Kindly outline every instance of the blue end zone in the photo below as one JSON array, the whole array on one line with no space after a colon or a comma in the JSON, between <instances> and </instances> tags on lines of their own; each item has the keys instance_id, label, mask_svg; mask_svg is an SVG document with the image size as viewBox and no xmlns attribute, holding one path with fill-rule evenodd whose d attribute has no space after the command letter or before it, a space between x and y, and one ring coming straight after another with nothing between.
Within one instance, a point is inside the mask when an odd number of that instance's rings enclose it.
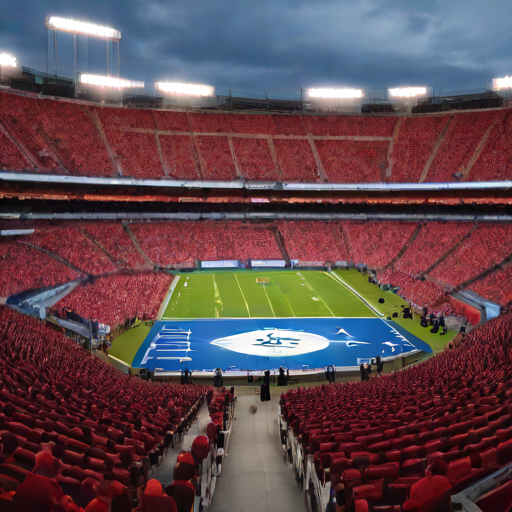
<instances>
[{"instance_id":1,"label":"blue end zone","mask_svg":"<svg viewBox=\"0 0 512 512\"><path fill-rule=\"evenodd\" d=\"M162 321L155 324L136 354L131 366L139 368L158 369L165 371L179 371L186 368L197 371L210 370L214 368L248 370L274 369L283 366L293 370L321 368L331 364L338 366L357 366L364 360L377 357L395 357L417 350L432 353L430 346L391 321L376 318L269 318L265 319L217 319Z\"/></svg>"}]
</instances>

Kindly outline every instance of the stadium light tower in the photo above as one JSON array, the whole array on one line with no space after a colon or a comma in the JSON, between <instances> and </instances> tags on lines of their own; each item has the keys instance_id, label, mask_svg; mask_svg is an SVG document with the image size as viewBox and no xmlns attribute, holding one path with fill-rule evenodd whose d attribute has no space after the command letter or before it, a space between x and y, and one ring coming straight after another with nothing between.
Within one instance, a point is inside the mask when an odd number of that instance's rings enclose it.
<instances>
[{"instance_id":1,"label":"stadium light tower","mask_svg":"<svg viewBox=\"0 0 512 512\"><path fill-rule=\"evenodd\" d=\"M203 97L211 97L215 96L215 87L199 84L176 83L166 82L157 82L156 87L159 91L170 94L183 95Z\"/></svg>"},{"instance_id":2,"label":"stadium light tower","mask_svg":"<svg viewBox=\"0 0 512 512\"><path fill-rule=\"evenodd\" d=\"M351 99L362 98L363 94L363 91L359 89L347 89L325 88L312 88L307 90L307 93L310 98L333 99Z\"/></svg>"},{"instance_id":3,"label":"stadium light tower","mask_svg":"<svg viewBox=\"0 0 512 512\"><path fill-rule=\"evenodd\" d=\"M17 67L16 58L14 57L4 53L0 53L0 66L5 67Z\"/></svg>"},{"instance_id":4,"label":"stadium light tower","mask_svg":"<svg viewBox=\"0 0 512 512\"><path fill-rule=\"evenodd\" d=\"M121 32L112 28L66 18L52 16L45 18L45 25L48 30L48 40L50 31L54 30L54 66L55 76L58 72L58 43L57 32L59 31L73 34L73 43L74 47L73 52L74 67L73 65L75 84L78 80L78 36L85 36L86 40L87 54L88 61L88 37L92 37L102 39L106 41L107 66L107 76L110 76L109 53L109 41L117 43L118 71L118 78L120 75L120 48ZM47 70L49 57L47 52Z\"/></svg>"},{"instance_id":5,"label":"stadium light tower","mask_svg":"<svg viewBox=\"0 0 512 512\"><path fill-rule=\"evenodd\" d=\"M131 89L142 88L145 86L144 82L134 81L113 77L97 75L85 74L80 74L80 83L86 85L101 87L104 87L120 89L131 88Z\"/></svg>"},{"instance_id":6,"label":"stadium light tower","mask_svg":"<svg viewBox=\"0 0 512 512\"><path fill-rule=\"evenodd\" d=\"M409 98L427 95L427 87L414 87L408 86L410 87L394 88L389 88L389 97Z\"/></svg>"}]
</instances>

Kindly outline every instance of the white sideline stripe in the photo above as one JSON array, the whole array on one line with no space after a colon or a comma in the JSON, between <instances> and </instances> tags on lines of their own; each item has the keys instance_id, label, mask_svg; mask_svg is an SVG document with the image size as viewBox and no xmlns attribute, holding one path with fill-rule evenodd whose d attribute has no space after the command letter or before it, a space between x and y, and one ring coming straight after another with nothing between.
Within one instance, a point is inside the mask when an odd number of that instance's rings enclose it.
<instances>
[{"instance_id":1,"label":"white sideline stripe","mask_svg":"<svg viewBox=\"0 0 512 512\"><path fill-rule=\"evenodd\" d=\"M341 320L346 319L370 319L380 320L380 318L372 317L354 317L336 316L334 317L330 316L300 317L254 317L254 316L250 318L274 320L275 319L284 319L282 320L291 319L329 319L336 318ZM167 317L161 321L168 321L179 322L184 320L191 321L197 321L228 320L241 320L248 319L245 317L223 317L217 318L209 317L211 318L195 317Z\"/></svg>"},{"instance_id":2,"label":"white sideline stripe","mask_svg":"<svg viewBox=\"0 0 512 512\"><path fill-rule=\"evenodd\" d=\"M361 300L380 317L384 317L385 315L384 313L380 313L377 309L370 304L355 290L338 275L332 272L332 271L327 273L329 276L340 284L344 286L348 289L354 294Z\"/></svg>"},{"instance_id":3,"label":"white sideline stripe","mask_svg":"<svg viewBox=\"0 0 512 512\"><path fill-rule=\"evenodd\" d=\"M129 364L122 360L116 357L109 354L108 357L116 361L129 368L132 367Z\"/></svg>"},{"instance_id":4,"label":"white sideline stripe","mask_svg":"<svg viewBox=\"0 0 512 512\"><path fill-rule=\"evenodd\" d=\"M157 320L161 320L167 308L171 298L174 293L174 291L179 281L181 276L175 276L170 286L161 308L161 313L157 316Z\"/></svg>"}]
</instances>

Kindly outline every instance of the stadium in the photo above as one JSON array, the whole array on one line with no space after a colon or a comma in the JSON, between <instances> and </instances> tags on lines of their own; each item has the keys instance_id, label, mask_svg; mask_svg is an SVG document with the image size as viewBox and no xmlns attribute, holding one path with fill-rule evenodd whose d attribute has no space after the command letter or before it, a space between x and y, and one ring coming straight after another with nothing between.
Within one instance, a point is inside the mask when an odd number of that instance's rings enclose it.
<instances>
[{"instance_id":1,"label":"stadium","mask_svg":"<svg viewBox=\"0 0 512 512\"><path fill-rule=\"evenodd\" d=\"M512 215L512 107L508 98L511 79L496 79L486 91L441 97L428 88L389 89L388 99L377 102L369 91L346 89L308 89L296 100L217 95L214 87L197 84L157 83L154 92L145 91L144 83L73 71L73 78L18 66L15 59L0 53L0 511L5 512L131 512L216 512L243 508L349 512L435 511L498 512L512 510ZM59 31L106 40L119 45L120 31L55 17L46 19L47 33Z\"/></svg>"}]
</instances>

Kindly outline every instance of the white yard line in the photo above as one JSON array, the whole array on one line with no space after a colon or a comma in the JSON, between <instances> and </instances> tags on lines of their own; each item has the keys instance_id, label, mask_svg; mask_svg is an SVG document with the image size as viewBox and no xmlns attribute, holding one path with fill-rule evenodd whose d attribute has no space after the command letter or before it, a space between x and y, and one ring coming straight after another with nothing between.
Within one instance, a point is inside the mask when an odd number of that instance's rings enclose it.
<instances>
[{"instance_id":1,"label":"white yard line","mask_svg":"<svg viewBox=\"0 0 512 512\"><path fill-rule=\"evenodd\" d=\"M274 311L270 300L268 296L268 293L266 291L265 284L263 284L263 288L266 296L269 303L269 305L274 316L274 317L276 316Z\"/></svg>"},{"instance_id":2,"label":"white yard line","mask_svg":"<svg viewBox=\"0 0 512 512\"><path fill-rule=\"evenodd\" d=\"M249 319L251 317L249 308L248 304L246 300L243 292L237 277L236 272L234 275L241 293L245 303L247 310Z\"/></svg>"},{"instance_id":3,"label":"white yard line","mask_svg":"<svg viewBox=\"0 0 512 512\"><path fill-rule=\"evenodd\" d=\"M311 289L316 295L324 304L327 309L328 309L332 316L332 317L336 317L332 311L328 306L324 300L318 293L305 277L306 282Z\"/></svg>"},{"instance_id":4,"label":"white yard line","mask_svg":"<svg viewBox=\"0 0 512 512\"><path fill-rule=\"evenodd\" d=\"M274 281L284 297L285 297L292 312L294 316L295 319L297 316L288 298L284 293L280 287L278 283L274 277ZM287 318L292 318L290 317L284 317ZM281 318L283 318L282 316Z\"/></svg>"},{"instance_id":5,"label":"white yard line","mask_svg":"<svg viewBox=\"0 0 512 512\"><path fill-rule=\"evenodd\" d=\"M217 305L217 303L223 306L217 284L215 278L215 274L212 274L213 285L214 289L215 298L215 302ZM215 307L215 317L218 318L220 317L219 311L216 305Z\"/></svg>"}]
</instances>

